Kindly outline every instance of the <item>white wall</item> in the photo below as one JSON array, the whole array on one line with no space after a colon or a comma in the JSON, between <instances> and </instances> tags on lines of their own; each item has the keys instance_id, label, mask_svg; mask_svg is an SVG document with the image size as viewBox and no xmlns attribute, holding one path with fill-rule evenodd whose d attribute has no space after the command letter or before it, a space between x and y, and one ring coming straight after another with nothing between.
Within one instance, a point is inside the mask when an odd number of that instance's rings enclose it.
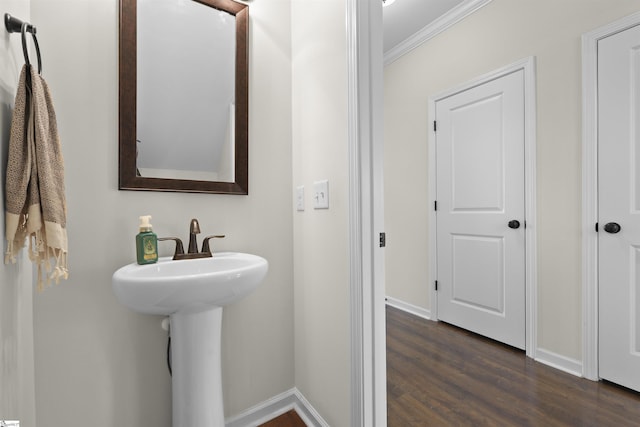
<instances>
[{"instance_id":1,"label":"white wall","mask_svg":"<svg viewBox=\"0 0 640 427\"><path fill-rule=\"evenodd\" d=\"M0 419L21 420L26 427L35 426L33 337L31 268L26 257L19 257L17 264L5 265L3 261L7 246L3 231L2 236L2 259L0 259ZM0 108L0 180L2 199L0 203L0 226L4 231L5 215L5 177L11 120L19 74L24 62L20 35L6 33L3 22L0 31ZM8 13L28 22L30 18L29 2L17 0L0 0L0 11L4 20L4 13Z\"/></svg>"},{"instance_id":2,"label":"white wall","mask_svg":"<svg viewBox=\"0 0 640 427\"><path fill-rule=\"evenodd\" d=\"M157 234L187 237L189 220L197 216L204 233L224 233L227 237L216 244L215 249L245 251L263 256L270 261L270 271L263 285L252 295L225 310L223 318L223 383L226 416L231 416L294 386L292 223L291 198L291 134L290 1L250 2L250 111L249 196L236 196L118 191L117 82L118 1L110 0L31 0L32 20L37 26L44 65L44 76L52 90L65 158L68 213L70 279L34 297L37 415L42 426L145 427L170 427L170 379L165 364L166 334L160 327L160 317L136 314L117 303L111 288L111 275L117 268L135 260L134 238L139 214L151 214ZM161 254L170 254L171 248L161 242Z\"/></svg>"},{"instance_id":3,"label":"white wall","mask_svg":"<svg viewBox=\"0 0 640 427\"><path fill-rule=\"evenodd\" d=\"M538 347L574 360L581 360L581 213L580 209L581 177L581 51L580 38L582 34L640 9L636 0L518 0L493 0L489 5L385 68L385 208L388 236L386 278L388 295L426 309L429 305L427 216L431 206L426 198L428 186L427 153L428 128L427 119L427 101L430 96L531 55L537 58L537 104L538 306Z\"/></svg>"},{"instance_id":4,"label":"white wall","mask_svg":"<svg viewBox=\"0 0 640 427\"><path fill-rule=\"evenodd\" d=\"M349 426L350 420L349 298L348 236L347 89L346 38L345 16L346 8L344 0L294 0L292 4L293 134L293 186L305 185L306 211L294 213L295 341L295 378L297 387L332 427ZM330 208L326 210L313 210L313 181L329 179Z\"/></svg>"}]
</instances>

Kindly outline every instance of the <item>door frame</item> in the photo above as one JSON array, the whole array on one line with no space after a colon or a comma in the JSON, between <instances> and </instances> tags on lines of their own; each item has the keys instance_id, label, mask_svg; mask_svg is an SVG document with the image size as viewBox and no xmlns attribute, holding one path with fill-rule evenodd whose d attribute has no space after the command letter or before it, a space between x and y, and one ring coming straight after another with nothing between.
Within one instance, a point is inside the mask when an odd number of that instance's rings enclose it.
<instances>
[{"instance_id":1,"label":"door frame","mask_svg":"<svg viewBox=\"0 0 640 427\"><path fill-rule=\"evenodd\" d=\"M385 316L384 251L377 242L384 226L383 183L382 169L383 153L383 60L382 37L382 3L357 0L346 0L347 74L347 90L348 112L347 122L349 229L350 347L351 427L387 427L386 378L386 339Z\"/></svg>"},{"instance_id":2,"label":"door frame","mask_svg":"<svg viewBox=\"0 0 640 427\"><path fill-rule=\"evenodd\" d=\"M435 108L438 101L520 70L524 73L525 134L524 138L525 162L524 166L525 180L525 321L525 346L527 357L536 358L535 351L537 344L537 249L536 234L537 227L536 216L536 85L535 56L530 56L506 66L493 71L455 87L429 97L428 114L428 123L431 124L435 119ZM437 278L436 214L435 209L430 209L428 221L429 249L429 259L430 313L432 319L437 320L437 292L433 284ZM428 153L429 159L429 199L432 207L436 199L436 135L433 126L429 125L430 130L429 135Z\"/></svg>"},{"instance_id":3,"label":"door frame","mask_svg":"<svg viewBox=\"0 0 640 427\"><path fill-rule=\"evenodd\" d=\"M592 380L599 380L598 333L599 304L598 293L598 235L594 227L598 220L598 135L597 60L597 45L600 40L640 24L640 12L638 12L582 35L582 186L582 277L583 347L582 376Z\"/></svg>"}]
</instances>

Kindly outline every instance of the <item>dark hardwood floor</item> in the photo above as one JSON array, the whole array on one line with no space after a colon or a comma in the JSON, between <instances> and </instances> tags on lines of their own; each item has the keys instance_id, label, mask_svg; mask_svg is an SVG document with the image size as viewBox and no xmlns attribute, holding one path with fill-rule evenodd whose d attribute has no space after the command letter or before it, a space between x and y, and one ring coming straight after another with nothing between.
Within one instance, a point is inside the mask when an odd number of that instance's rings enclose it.
<instances>
[{"instance_id":1,"label":"dark hardwood floor","mask_svg":"<svg viewBox=\"0 0 640 427\"><path fill-rule=\"evenodd\" d=\"M304 422L294 410L291 410L264 424L260 425L260 427L306 427L306 424Z\"/></svg>"},{"instance_id":2,"label":"dark hardwood floor","mask_svg":"<svg viewBox=\"0 0 640 427\"><path fill-rule=\"evenodd\" d=\"M389 427L427 426L552 426L609 427L640 426L640 394L609 383L586 380L533 361L521 351L444 323L428 321L387 306L387 390ZM303 427L304 423L293 410L261 426L266 427Z\"/></svg>"},{"instance_id":3,"label":"dark hardwood floor","mask_svg":"<svg viewBox=\"0 0 640 427\"><path fill-rule=\"evenodd\" d=\"M635 426L640 426L640 394L611 384L582 379L531 360L521 351L441 322L428 321L393 308L387 307L387 377L388 427L413 426Z\"/></svg>"}]
</instances>

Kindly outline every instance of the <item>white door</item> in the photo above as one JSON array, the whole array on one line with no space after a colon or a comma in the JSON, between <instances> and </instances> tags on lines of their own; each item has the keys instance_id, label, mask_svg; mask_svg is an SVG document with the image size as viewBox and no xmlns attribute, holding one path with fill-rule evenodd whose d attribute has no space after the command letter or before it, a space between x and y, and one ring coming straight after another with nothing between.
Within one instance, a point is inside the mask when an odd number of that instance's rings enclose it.
<instances>
[{"instance_id":1,"label":"white door","mask_svg":"<svg viewBox=\"0 0 640 427\"><path fill-rule=\"evenodd\" d=\"M640 128L640 27L635 27L598 41L598 203L599 231L598 236L599 258L599 373L600 377L633 389L640 391Z\"/></svg>"},{"instance_id":2,"label":"white door","mask_svg":"<svg viewBox=\"0 0 640 427\"><path fill-rule=\"evenodd\" d=\"M525 277L524 124L524 72L519 70L512 73L440 100L436 102L436 187L437 269L438 273L437 314L439 319L519 348L525 349Z\"/></svg>"}]
</instances>

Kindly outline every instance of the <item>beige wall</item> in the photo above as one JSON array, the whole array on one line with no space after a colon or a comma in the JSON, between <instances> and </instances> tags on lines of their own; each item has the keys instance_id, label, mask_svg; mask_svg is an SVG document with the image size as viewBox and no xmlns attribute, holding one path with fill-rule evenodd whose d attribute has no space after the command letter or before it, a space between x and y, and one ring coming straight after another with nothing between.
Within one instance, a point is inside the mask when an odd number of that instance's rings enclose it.
<instances>
[{"instance_id":1,"label":"beige wall","mask_svg":"<svg viewBox=\"0 0 640 427\"><path fill-rule=\"evenodd\" d=\"M426 198L428 189L427 150L428 131L427 116L428 97L528 56L537 58L537 131L538 347L571 359L581 360L581 163L581 34L640 10L637 0L493 0L489 5L385 68L385 209L388 238L386 274L387 295L429 309L427 216L431 206Z\"/></svg>"},{"instance_id":2,"label":"beige wall","mask_svg":"<svg viewBox=\"0 0 640 427\"><path fill-rule=\"evenodd\" d=\"M216 244L216 250L244 251L264 256L270 263L270 271L264 283L252 295L225 310L223 318L223 384L226 416L232 416L294 386L293 276L291 186L291 98L290 5L289 0L251 1L250 46L250 196L237 196L117 191L117 162L117 76L118 2L113 0L31 0L32 20L37 25L44 66L44 76L53 92L65 159L68 212L70 279L34 297L37 417L42 426L154 427L171 426L170 378L165 365L166 334L160 327L161 317L136 314L117 303L111 288L111 275L117 268L135 260L134 240L139 214L151 214L157 234L187 237L189 220L197 216L204 233L224 233L227 237ZM172 249L161 243L161 254L168 255Z\"/></svg>"},{"instance_id":3,"label":"beige wall","mask_svg":"<svg viewBox=\"0 0 640 427\"><path fill-rule=\"evenodd\" d=\"M294 213L295 344L295 378L297 387L332 427L349 426L350 420L349 313L348 227L347 99L346 95L347 83L345 9L345 0L294 0L292 9L293 129L293 186L305 185L306 211ZM330 210L314 210L312 205L313 181L329 179Z\"/></svg>"},{"instance_id":4,"label":"beige wall","mask_svg":"<svg viewBox=\"0 0 640 427\"><path fill-rule=\"evenodd\" d=\"M31 426L35 424L33 337L31 268L26 257L21 256L16 264L5 265L3 261L7 246L3 231L2 236L2 255L0 259L0 419L21 420L24 425ZM4 231L5 215L4 194L6 166L12 113L19 74L24 62L20 34L7 34L3 23L0 32L0 58L0 154L0 181L2 202L0 202L0 228ZM2 16L7 13L26 21L30 21L30 2L21 0L0 0Z\"/></svg>"}]
</instances>

